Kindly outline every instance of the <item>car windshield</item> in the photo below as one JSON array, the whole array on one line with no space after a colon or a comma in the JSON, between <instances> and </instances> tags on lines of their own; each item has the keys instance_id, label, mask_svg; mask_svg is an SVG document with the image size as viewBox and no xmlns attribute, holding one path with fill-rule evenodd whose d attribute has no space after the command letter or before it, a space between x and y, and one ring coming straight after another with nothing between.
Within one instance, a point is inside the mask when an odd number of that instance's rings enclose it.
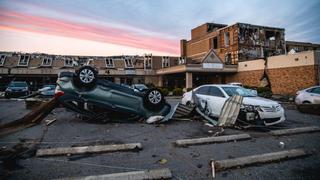
<instances>
[{"instance_id":1,"label":"car windshield","mask_svg":"<svg viewBox=\"0 0 320 180\"><path fill-rule=\"evenodd\" d=\"M147 86L146 86L143 84L138 84L134 85L134 87L140 90L148 89Z\"/></svg>"},{"instance_id":2,"label":"car windshield","mask_svg":"<svg viewBox=\"0 0 320 180\"><path fill-rule=\"evenodd\" d=\"M43 88L49 87L51 89L49 90L55 89L55 85L44 85Z\"/></svg>"},{"instance_id":3,"label":"car windshield","mask_svg":"<svg viewBox=\"0 0 320 180\"><path fill-rule=\"evenodd\" d=\"M10 82L10 87L25 87L28 85L24 82L12 82L11 84Z\"/></svg>"},{"instance_id":4,"label":"car windshield","mask_svg":"<svg viewBox=\"0 0 320 180\"><path fill-rule=\"evenodd\" d=\"M240 95L244 97L256 97L257 95L251 90L240 87L222 87L223 90L230 96L236 95Z\"/></svg>"}]
</instances>

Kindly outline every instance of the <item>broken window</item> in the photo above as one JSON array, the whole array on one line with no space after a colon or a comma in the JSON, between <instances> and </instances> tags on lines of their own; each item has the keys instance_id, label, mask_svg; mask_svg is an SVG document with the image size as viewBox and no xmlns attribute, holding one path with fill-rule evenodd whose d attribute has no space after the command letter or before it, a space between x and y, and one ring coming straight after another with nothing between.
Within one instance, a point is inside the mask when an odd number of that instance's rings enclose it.
<instances>
[{"instance_id":1,"label":"broken window","mask_svg":"<svg viewBox=\"0 0 320 180\"><path fill-rule=\"evenodd\" d=\"M109 68L113 68L114 66L114 62L112 58L106 58L105 61L106 67Z\"/></svg>"},{"instance_id":2,"label":"broken window","mask_svg":"<svg viewBox=\"0 0 320 180\"><path fill-rule=\"evenodd\" d=\"M184 64L186 64L186 58L184 57L179 57L178 61L179 65Z\"/></svg>"},{"instance_id":3,"label":"broken window","mask_svg":"<svg viewBox=\"0 0 320 180\"><path fill-rule=\"evenodd\" d=\"M232 60L231 53L228 53L225 58L225 64L232 64Z\"/></svg>"},{"instance_id":4,"label":"broken window","mask_svg":"<svg viewBox=\"0 0 320 180\"><path fill-rule=\"evenodd\" d=\"M146 56L144 57L145 69L152 69L152 56Z\"/></svg>"},{"instance_id":5,"label":"broken window","mask_svg":"<svg viewBox=\"0 0 320 180\"><path fill-rule=\"evenodd\" d=\"M230 44L230 33L229 32L225 32L224 34L224 38L225 46L229 46Z\"/></svg>"},{"instance_id":6,"label":"broken window","mask_svg":"<svg viewBox=\"0 0 320 180\"><path fill-rule=\"evenodd\" d=\"M65 59L64 62L64 66L67 67L73 67L73 60L71 59Z\"/></svg>"},{"instance_id":7,"label":"broken window","mask_svg":"<svg viewBox=\"0 0 320 180\"><path fill-rule=\"evenodd\" d=\"M21 55L18 63L18 66L28 66L29 61L30 57L29 55Z\"/></svg>"},{"instance_id":8,"label":"broken window","mask_svg":"<svg viewBox=\"0 0 320 180\"><path fill-rule=\"evenodd\" d=\"M3 66L5 61L6 56L4 55L0 55L0 66Z\"/></svg>"},{"instance_id":9,"label":"broken window","mask_svg":"<svg viewBox=\"0 0 320 180\"><path fill-rule=\"evenodd\" d=\"M52 64L52 58L48 58L46 57L47 58L43 58L42 62L42 66L51 66Z\"/></svg>"},{"instance_id":10,"label":"broken window","mask_svg":"<svg viewBox=\"0 0 320 180\"><path fill-rule=\"evenodd\" d=\"M266 31L266 34L267 46L274 47L275 45L275 38L276 40L275 33L272 31Z\"/></svg>"},{"instance_id":11,"label":"broken window","mask_svg":"<svg viewBox=\"0 0 320 180\"><path fill-rule=\"evenodd\" d=\"M170 58L167 56L163 56L162 59L162 68L169 67L170 65Z\"/></svg>"},{"instance_id":12,"label":"broken window","mask_svg":"<svg viewBox=\"0 0 320 180\"><path fill-rule=\"evenodd\" d=\"M213 49L217 49L218 47L218 42L217 37L214 37L212 40L212 47Z\"/></svg>"},{"instance_id":13,"label":"broken window","mask_svg":"<svg viewBox=\"0 0 320 180\"><path fill-rule=\"evenodd\" d=\"M133 66L132 59L129 59L125 58L125 67L128 68L133 68Z\"/></svg>"}]
</instances>

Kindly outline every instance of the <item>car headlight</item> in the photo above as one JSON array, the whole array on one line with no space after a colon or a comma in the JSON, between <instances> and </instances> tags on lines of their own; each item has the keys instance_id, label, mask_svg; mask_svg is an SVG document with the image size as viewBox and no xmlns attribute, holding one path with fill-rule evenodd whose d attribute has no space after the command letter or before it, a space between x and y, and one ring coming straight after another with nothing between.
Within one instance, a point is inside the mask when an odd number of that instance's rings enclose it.
<instances>
[{"instance_id":1,"label":"car headlight","mask_svg":"<svg viewBox=\"0 0 320 180\"><path fill-rule=\"evenodd\" d=\"M11 92L12 90L13 89L7 88L6 91Z\"/></svg>"},{"instance_id":2,"label":"car headlight","mask_svg":"<svg viewBox=\"0 0 320 180\"><path fill-rule=\"evenodd\" d=\"M249 112L258 111L262 112L263 111L259 105L253 106L255 105L244 104L243 103L242 108Z\"/></svg>"}]
</instances>

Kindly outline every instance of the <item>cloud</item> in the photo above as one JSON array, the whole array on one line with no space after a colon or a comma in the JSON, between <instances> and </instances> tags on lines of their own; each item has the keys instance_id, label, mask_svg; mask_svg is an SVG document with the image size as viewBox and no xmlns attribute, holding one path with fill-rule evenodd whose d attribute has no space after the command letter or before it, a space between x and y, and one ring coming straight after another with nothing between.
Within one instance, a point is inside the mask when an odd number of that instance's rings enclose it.
<instances>
[{"instance_id":1,"label":"cloud","mask_svg":"<svg viewBox=\"0 0 320 180\"><path fill-rule=\"evenodd\" d=\"M166 52L169 54L179 54L179 43L175 40L158 37L154 37L146 36L142 34L135 32L117 28L105 26L99 26L91 24L85 23L79 23L45 17L36 16L18 12L6 10L7 9L0 8L0 24L2 27L8 27L21 30L32 32L63 36L96 41L128 46L131 47L147 49L155 51Z\"/></svg>"}]
</instances>

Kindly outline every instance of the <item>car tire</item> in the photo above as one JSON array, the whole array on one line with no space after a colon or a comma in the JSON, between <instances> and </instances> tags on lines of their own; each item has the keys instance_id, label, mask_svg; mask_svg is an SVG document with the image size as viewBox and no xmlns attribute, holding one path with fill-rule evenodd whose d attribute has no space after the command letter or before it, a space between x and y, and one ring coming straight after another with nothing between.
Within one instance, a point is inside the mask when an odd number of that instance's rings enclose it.
<instances>
[{"instance_id":1,"label":"car tire","mask_svg":"<svg viewBox=\"0 0 320 180\"><path fill-rule=\"evenodd\" d=\"M303 101L302 104L311 104L311 102L307 101Z\"/></svg>"},{"instance_id":2,"label":"car tire","mask_svg":"<svg viewBox=\"0 0 320 180\"><path fill-rule=\"evenodd\" d=\"M95 86L97 79L97 72L93 67L89 66L83 66L77 70L76 71L76 75L74 81L76 86L80 88L90 89L91 88Z\"/></svg>"},{"instance_id":3,"label":"car tire","mask_svg":"<svg viewBox=\"0 0 320 180\"><path fill-rule=\"evenodd\" d=\"M164 97L160 90L154 88L147 91L144 97L144 105L147 109L152 110L159 110L163 108L165 102Z\"/></svg>"}]
</instances>

